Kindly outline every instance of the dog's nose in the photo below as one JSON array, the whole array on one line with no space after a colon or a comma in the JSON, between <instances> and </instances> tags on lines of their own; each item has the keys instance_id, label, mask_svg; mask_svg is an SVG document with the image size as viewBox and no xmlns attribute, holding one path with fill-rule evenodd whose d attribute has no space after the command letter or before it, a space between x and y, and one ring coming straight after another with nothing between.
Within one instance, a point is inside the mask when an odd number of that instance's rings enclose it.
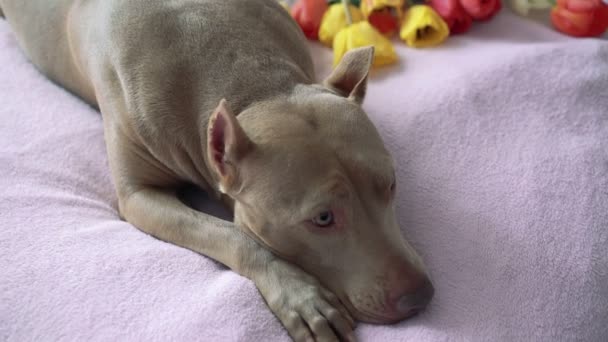
<instances>
[{"instance_id":1,"label":"dog's nose","mask_svg":"<svg viewBox=\"0 0 608 342\"><path fill-rule=\"evenodd\" d=\"M410 317L416 314L425 309L431 300L433 296L435 291L433 286L429 279L426 276L415 292L411 293L405 294L397 301L397 308L398 312L406 317Z\"/></svg>"}]
</instances>

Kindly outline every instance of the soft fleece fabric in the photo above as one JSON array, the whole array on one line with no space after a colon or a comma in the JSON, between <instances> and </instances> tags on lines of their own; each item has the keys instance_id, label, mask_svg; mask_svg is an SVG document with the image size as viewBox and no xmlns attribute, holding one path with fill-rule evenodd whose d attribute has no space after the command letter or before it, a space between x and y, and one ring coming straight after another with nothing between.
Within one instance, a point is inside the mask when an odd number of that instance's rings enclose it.
<instances>
[{"instance_id":1,"label":"soft fleece fabric","mask_svg":"<svg viewBox=\"0 0 608 342\"><path fill-rule=\"evenodd\" d=\"M372 74L365 106L394 155L398 168L398 213L403 232L424 257L436 286L436 296L428 310L417 318L390 326L359 325L355 333L361 341L605 341L608 335L608 48L606 40L569 39L504 11L493 22L475 25L470 35L452 38L442 47L417 51L397 44L401 63ZM108 172L101 118L97 112L38 73L19 50L7 24L0 19L0 341L289 341L288 336L269 310L251 282L207 258L149 237L118 218L116 200ZM331 51L311 43L320 76L327 75L331 62Z\"/></svg>"}]
</instances>

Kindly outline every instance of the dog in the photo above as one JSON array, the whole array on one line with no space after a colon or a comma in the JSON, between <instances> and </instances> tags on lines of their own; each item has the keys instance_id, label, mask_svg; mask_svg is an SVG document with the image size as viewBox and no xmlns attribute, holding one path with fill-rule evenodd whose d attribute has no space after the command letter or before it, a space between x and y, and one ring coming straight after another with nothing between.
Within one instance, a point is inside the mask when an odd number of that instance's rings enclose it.
<instances>
[{"instance_id":1,"label":"dog","mask_svg":"<svg viewBox=\"0 0 608 342\"><path fill-rule=\"evenodd\" d=\"M101 111L109 163L121 217L149 235L210 257L253 281L268 305L295 341L354 340L354 322L391 323L410 317L426 307L435 291L420 257L402 237L395 216L394 201L396 181L393 161L379 134L362 108L374 48L361 48L349 51L325 81L315 84L313 66L304 35L288 13L274 0L0 0L0 7L25 54L43 74ZM190 208L179 199L178 190L185 184L196 185L227 205L234 214L234 222L225 221Z\"/></svg>"}]
</instances>

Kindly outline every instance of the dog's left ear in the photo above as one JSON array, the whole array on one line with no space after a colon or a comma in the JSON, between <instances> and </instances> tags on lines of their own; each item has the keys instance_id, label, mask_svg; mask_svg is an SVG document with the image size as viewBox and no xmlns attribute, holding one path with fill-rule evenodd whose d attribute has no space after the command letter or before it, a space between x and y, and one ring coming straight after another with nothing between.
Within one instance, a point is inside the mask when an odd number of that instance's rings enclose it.
<instances>
[{"instance_id":1,"label":"dog's left ear","mask_svg":"<svg viewBox=\"0 0 608 342\"><path fill-rule=\"evenodd\" d=\"M359 104L363 102L365 96L369 71L373 62L374 52L374 47L370 46L351 50L345 54L339 63L327 79L323 82L324 86Z\"/></svg>"},{"instance_id":2,"label":"dog's left ear","mask_svg":"<svg viewBox=\"0 0 608 342\"><path fill-rule=\"evenodd\" d=\"M222 99L209 120L207 135L207 154L210 166L216 174L219 181L220 189L223 193L229 191L239 181L238 176L242 158L253 149L253 143L246 134L235 116L229 108L226 100Z\"/></svg>"}]
</instances>

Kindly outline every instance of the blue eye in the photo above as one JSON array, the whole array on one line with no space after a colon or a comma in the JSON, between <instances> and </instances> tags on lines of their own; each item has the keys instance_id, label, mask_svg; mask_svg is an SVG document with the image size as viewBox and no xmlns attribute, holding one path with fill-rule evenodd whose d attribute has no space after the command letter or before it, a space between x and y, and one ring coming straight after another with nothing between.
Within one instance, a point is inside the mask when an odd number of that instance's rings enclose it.
<instances>
[{"instance_id":1,"label":"blue eye","mask_svg":"<svg viewBox=\"0 0 608 342\"><path fill-rule=\"evenodd\" d=\"M334 217L332 212L330 211L325 211L323 212L322 212L314 218L313 218L312 222L317 226L322 227L327 227L333 224L334 222Z\"/></svg>"}]
</instances>

